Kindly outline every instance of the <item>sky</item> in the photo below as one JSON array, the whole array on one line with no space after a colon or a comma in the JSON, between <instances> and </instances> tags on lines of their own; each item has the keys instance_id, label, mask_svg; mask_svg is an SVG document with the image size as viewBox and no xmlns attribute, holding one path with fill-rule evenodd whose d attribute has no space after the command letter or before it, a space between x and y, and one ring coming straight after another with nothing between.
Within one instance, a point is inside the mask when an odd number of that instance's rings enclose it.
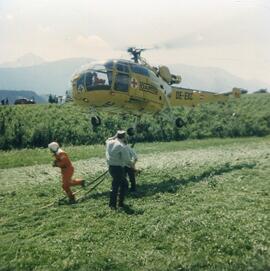
<instances>
[{"instance_id":1,"label":"sky","mask_svg":"<svg viewBox=\"0 0 270 271\"><path fill-rule=\"evenodd\" d=\"M138 0L134 1L128 0L0 0L0 63L12 61L28 53L32 53L41 57L47 61L52 61L66 58L83 57L98 59L117 58L127 58L126 47L134 46L152 49L144 52L144 56L150 64L159 65L182 64L205 67L216 67L221 68L239 77L252 80L256 79L270 84L270 0Z\"/></svg>"}]
</instances>

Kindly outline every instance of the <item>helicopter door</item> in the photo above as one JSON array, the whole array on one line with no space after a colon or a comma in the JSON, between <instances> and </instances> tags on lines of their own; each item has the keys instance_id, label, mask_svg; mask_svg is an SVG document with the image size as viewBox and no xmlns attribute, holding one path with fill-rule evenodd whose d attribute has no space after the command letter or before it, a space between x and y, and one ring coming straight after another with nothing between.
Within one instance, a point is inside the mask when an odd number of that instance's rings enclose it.
<instances>
[{"instance_id":1,"label":"helicopter door","mask_svg":"<svg viewBox=\"0 0 270 271\"><path fill-rule=\"evenodd\" d=\"M128 66L121 63L117 63L116 65L116 69L117 71L115 79L114 88L116 91L127 92L128 92L129 84L129 73Z\"/></svg>"},{"instance_id":2,"label":"helicopter door","mask_svg":"<svg viewBox=\"0 0 270 271\"><path fill-rule=\"evenodd\" d=\"M120 73L118 72L116 75L115 81L114 88L116 91L127 92L128 92L129 81L129 77L128 74Z\"/></svg>"}]
</instances>

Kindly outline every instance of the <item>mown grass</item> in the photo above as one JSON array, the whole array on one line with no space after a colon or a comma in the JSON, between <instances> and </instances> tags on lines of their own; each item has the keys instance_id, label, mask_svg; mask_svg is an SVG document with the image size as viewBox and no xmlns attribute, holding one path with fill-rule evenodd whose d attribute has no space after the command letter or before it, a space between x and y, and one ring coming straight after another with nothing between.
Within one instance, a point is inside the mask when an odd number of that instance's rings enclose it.
<instances>
[{"instance_id":1,"label":"mown grass","mask_svg":"<svg viewBox=\"0 0 270 271\"><path fill-rule=\"evenodd\" d=\"M146 151L141 157L142 172L138 179L138 192L136 196L129 195L127 201L129 208L112 212L107 206L111 178L106 179L96 190L76 205L58 205L48 208L40 208L62 195L57 175L52 180L32 182L29 176L30 183L20 182L19 178L1 179L1 184L6 184L0 195L1 205L0 270L217 270L270 270L270 240L269 197L270 189L269 180L270 138L260 138L253 141L248 138L246 142L225 140L201 142L192 140L188 149L177 149L178 143L161 143L139 147L138 151ZM20 172L24 168L5 169L7 175L11 172ZM101 173L93 171L92 178ZM77 170L85 160L77 163ZM93 166L90 158L89 167Z\"/></svg>"},{"instance_id":2,"label":"mown grass","mask_svg":"<svg viewBox=\"0 0 270 271\"><path fill-rule=\"evenodd\" d=\"M180 141L164 142L161 144L160 142L146 143L137 143L134 148L141 154L146 154L156 152L173 151L190 149L207 148L211 146L234 144L243 145L253 143L251 144L255 144L264 141L266 137L262 138L258 137L251 137L247 138L234 138L219 139L219 138L200 140L190 140ZM51 156L49 150L45 148L38 148L34 149L27 149L7 151L0 151L0 169L17 167L26 166L47 164L51 162ZM104 145L82 145L80 146L63 146L64 150L68 152L72 160L75 161L97 157L101 158L104 157L105 147Z\"/></svg>"}]
</instances>

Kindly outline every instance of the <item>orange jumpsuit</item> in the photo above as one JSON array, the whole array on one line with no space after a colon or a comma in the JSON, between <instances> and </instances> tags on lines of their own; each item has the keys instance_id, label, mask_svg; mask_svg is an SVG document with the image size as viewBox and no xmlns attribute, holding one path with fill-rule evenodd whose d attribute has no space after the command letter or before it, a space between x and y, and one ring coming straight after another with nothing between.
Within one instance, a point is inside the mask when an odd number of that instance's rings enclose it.
<instances>
[{"instance_id":1,"label":"orange jumpsuit","mask_svg":"<svg viewBox=\"0 0 270 271\"><path fill-rule=\"evenodd\" d=\"M80 185L82 184L82 180L80 179L72 179L72 176L74 172L74 168L68 156L65 152L61 150L59 153L54 154L55 158L55 166L59 167L61 168L62 178L62 187L63 189L66 193L70 200L71 199L75 199L75 197L70 188L71 186Z\"/></svg>"}]
</instances>

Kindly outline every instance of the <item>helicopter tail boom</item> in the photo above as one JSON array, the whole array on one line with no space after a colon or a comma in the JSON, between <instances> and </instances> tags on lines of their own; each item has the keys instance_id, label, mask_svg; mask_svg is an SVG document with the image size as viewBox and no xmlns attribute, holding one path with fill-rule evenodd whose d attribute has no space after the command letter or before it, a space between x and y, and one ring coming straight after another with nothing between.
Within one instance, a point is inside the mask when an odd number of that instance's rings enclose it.
<instances>
[{"instance_id":1,"label":"helicopter tail boom","mask_svg":"<svg viewBox=\"0 0 270 271\"><path fill-rule=\"evenodd\" d=\"M168 97L170 101L172 106L188 106L193 107L203 103L218 102L223 102L227 101L229 97L227 95L221 94L205 91L201 91L185 88L176 87L172 87L172 91L169 95L169 97Z\"/></svg>"}]
</instances>

